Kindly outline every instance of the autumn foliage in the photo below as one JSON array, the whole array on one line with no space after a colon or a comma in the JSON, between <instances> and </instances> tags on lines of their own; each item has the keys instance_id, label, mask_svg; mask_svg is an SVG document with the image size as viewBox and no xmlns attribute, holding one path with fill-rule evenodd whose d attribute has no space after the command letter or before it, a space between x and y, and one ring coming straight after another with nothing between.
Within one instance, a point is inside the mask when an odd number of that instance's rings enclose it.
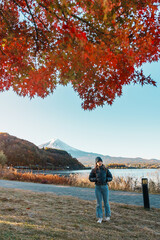
<instances>
[{"instance_id":1,"label":"autumn foliage","mask_svg":"<svg viewBox=\"0 0 160 240\"><path fill-rule=\"evenodd\" d=\"M0 0L0 91L8 90L11 88L20 95L33 97L38 96L43 98L52 93L58 84L66 85L70 82L83 101L82 106L85 109L92 109L98 106L103 106L105 103L112 104L116 96L121 96L123 85L132 83L149 84L156 85L155 81L149 76L144 76L143 71L141 69L142 64L147 62L158 61L160 56L160 19L158 10L159 0L61 0Z\"/></svg>"}]
</instances>

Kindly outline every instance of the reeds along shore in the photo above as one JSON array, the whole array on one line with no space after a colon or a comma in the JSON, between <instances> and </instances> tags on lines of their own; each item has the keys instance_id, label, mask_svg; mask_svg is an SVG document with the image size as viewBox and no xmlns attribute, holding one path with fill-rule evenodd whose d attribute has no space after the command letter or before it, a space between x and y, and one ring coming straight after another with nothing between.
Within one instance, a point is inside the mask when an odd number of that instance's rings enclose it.
<instances>
[{"instance_id":1,"label":"reeds along shore","mask_svg":"<svg viewBox=\"0 0 160 240\"><path fill-rule=\"evenodd\" d=\"M24 173L18 172L14 169L13 168L1 167L0 165L0 177L1 179L14 180L20 181L31 182L47 184L57 184L73 186L82 187L94 187L94 183L91 183L88 178L88 175L73 174L69 175L69 177L62 176L49 174L48 175L42 174L35 174L31 172ZM109 183L109 188L113 190L134 191L138 192L142 191L141 187L141 183L137 179L130 177L114 177L112 182ZM155 194L160 194L160 179L158 175L157 176L157 181L149 180L149 192ZM154 178L155 180L155 175Z\"/></svg>"}]
</instances>

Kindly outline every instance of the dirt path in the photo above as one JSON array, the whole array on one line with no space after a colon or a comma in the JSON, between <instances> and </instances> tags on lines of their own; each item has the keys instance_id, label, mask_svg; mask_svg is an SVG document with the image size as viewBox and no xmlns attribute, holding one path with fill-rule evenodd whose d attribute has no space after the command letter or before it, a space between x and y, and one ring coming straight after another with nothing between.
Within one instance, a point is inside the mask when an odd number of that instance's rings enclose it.
<instances>
[{"instance_id":1,"label":"dirt path","mask_svg":"<svg viewBox=\"0 0 160 240\"><path fill-rule=\"evenodd\" d=\"M68 195L80 198L86 200L95 200L95 194L94 189L88 188L73 187L67 186L58 185L42 184L36 183L22 182L16 181L0 180L0 187L9 188L21 189L26 190L30 190L36 192L48 192L53 193L57 195ZM110 190L110 194L109 198L110 202L122 203L126 204L133 205L143 206L143 198L142 193L138 193L121 191L116 191ZM150 207L159 208L160 208L160 195L156 194L151 194L149 195L150 201Z\"/></svg>"}]
</instances>

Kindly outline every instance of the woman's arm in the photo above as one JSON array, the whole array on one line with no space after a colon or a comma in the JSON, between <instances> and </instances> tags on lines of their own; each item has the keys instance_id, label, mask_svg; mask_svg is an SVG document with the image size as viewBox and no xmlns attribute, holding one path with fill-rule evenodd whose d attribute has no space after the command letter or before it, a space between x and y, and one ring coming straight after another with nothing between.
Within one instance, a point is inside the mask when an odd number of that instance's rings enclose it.
<instances>
[{"instance_id":1,"label":"woman's arm","mask_svg":"<svg viewBox=\"0 0 160 240\"><path fill-rule=\"evenodd\" d=\"M107 173L106 180L108 182L112 181L113 178L111 172L110 173L109 169L107 169Z\"/></svg>"},{"instance_id":2,"label":"woman's arm","mask_svg":"<svg viewBox=\"0 0 160 240\"><path fill-rule=\"evenodd\" d=\"M96 182L96 176L95 169L92 169L91 173L90 171L89 180L92 182Z\"/></svg>"}]
</instances>

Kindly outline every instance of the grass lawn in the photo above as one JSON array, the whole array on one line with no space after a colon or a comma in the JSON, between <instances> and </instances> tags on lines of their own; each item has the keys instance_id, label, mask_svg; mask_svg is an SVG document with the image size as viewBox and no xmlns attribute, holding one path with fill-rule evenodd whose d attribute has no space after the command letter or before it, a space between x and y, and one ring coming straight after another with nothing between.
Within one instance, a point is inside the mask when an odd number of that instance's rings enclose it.
<instances>
[{"instance_id":1,"label":"grass lawn","mask_svg":"<svg viewBox=\"0 0 160 240\"><path fill-rule=\"evenodd\" d=\"M37 193L28 191L0 188L0 240L21 240L26 239L30 240L34 239L41 240L54 240L58 239L69 240L77 240L81 239L86 240L88 239L93 240L116 240L142 239L146 240L149 239L160 240L160 209L152 209L148 212L141 207L137 207L126 205L111 203L112 216L110 222L102 222L102 224L97 224L96 222L95 213L96 201L88 201L68 196L59 196L48 193Z\"/></svg>"}]
</instances>

